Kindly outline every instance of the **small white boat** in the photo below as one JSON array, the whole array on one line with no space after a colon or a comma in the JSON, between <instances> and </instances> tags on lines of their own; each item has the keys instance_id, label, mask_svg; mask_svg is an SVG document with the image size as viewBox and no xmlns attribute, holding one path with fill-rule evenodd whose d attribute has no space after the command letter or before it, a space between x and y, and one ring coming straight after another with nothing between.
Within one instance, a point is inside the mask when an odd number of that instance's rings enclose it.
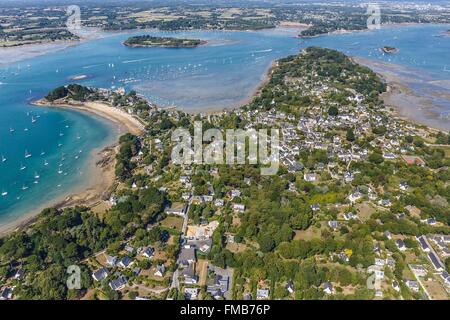
<instances>
[{"instance_id":1,"label":"small white boat","mask_svg":"<svg viewBox=\"0 0 450 320\"><path fill-rule=\"evenodd\" d=\"M20 171L22 171L26 169L26 165L25 167L23 164L21 164Z\"/></svg>"},{"instance_id":2,"label":"small white boat","mask_svg":"<svg viewBox=\"0 0 450 320\"><path fill-rule=\"evenodd\" d=\"M25 151L25 158L30 158L32 156L30 152L29 154L27 150L25 150Z\"/></svg>"},{"instance_id":3,"label":"small white boat","mask_svg":"<svg viewBox=\"0 0 450 320\"><path fill-rule=\"evenodd\" d=\"M1 161L4 162L8 161L7 160L2 154L1 159Z\"/></svg>"},{"instance_id":4,"label":"small white boat","mask_svg":"<svg viewBox=\"0 0 450 320\"><path fill-rule=\"evenodd\" d=\"M44 161L44 166L48 166L48 164L49 164L47 160Z\"/></svg>"},{"instance_id":5,"label":"small white boat","mask_svg":"<svg viewBox=\"0 0 450 320\"><path fill-rule=\"evenodd\" d=\"M40 177L40 176L36 171L34 177L35 179L39 179Z\"/></svg>"},{"instance_id":6,"label":"small white boat","mask_svg":"<svg viewBox=\"0 0 450 320\"><path fill-rule=\"evenodd\" d=\"M42 150L40 154L41 156L45 155L45 152L43 151Z\"/></svg>"},{"instance_id":7,"label":"small white boat","mask_svg":"<svg viewBox=\"0 0 450 320\"><path fill-rule=\"evenodd\" d=\"M27 186L23 185L22 188L22 190L26 190L29 188Z\"/></svg>"},{"instance_id":8,"label":"small white boat","mask_svg":"<svg viewBox=\"0 0 450 320\"><path fill-rule=\"evenodd\" d=\"M63 172L60 168L58 171L58 174L62 174Z\"/></svg>"},{"instance_id":9,"label":"small white boat","mask_svg":"<svg viewBox=\"0 0 450 320\"><path fill-rule=\"evenodd\" d=\"M61 131L59 134L60 137L64 136L64 135Z\"/></svg>"},{"instance_id":10,"label":"small white boat","mask_svg":"<svg viewBox=\"0 0 450 320\"><path fill-rule=\"evenodd\" d=\"M26 133L29 129L28 128L24 128L24 130Z\"/></svg>"},{"instance_id":11,"label":"small white boat","mask_svg":"<svg viewBox=\"0 0 450 320\"><path fill-rule=\"evenodd\" d=\"M10 128L9 130L11 134L12 133L15 132L15 129L11 127Z\"/></svg>"},{"instance_id":12,"label":"small white boat","mask_svg":"<svg viewBox=\"0 0 450 320\"><path fill-rule=\"evenodd\" d=\"M33 115L31 121L33 123L35 123L37 121L34 117Z\"/></svg>"},{"instance_id":13,"label":"small white boat","mask_svg":"<svg viewBox=\"0 0 450 320\"><path fill-rule=\"evenodd\" d=\"M58 147L61 147L63 145L60 143L59 142Z\"/></svg>"},{"instance_id":14,"label":"small white boat","mask_svg":"<svg viewBox=\"0 0 450 320\"><path fill-rule=\"evenodd\" d=\"M8 192L4 191L0 194L3 196L3 197L8 195Z\"/></svg>"}]
</instances>

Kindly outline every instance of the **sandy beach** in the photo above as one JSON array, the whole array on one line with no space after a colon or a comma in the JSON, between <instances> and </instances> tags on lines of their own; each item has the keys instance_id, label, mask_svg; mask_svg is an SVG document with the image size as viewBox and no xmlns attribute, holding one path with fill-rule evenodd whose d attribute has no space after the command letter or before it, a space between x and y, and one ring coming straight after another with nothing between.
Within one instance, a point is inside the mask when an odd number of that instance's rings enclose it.
<instances>
[{"instance_id":1,"label":"sandy beach","mask_svg":"<svg viewBox=\"0 0 450 320\"><path fill-rule=\"evenodd\" d=\"M77 206L93 206L102 201L109 199L110 194L115 184L115 158L118 151L118 143L92 152L88 168L89 183L74 190L70 193L53 200L49 203L45 203L34 210L12 222L0 225L0 236L4 236L20 229L27 227L35 222L37 217L42 210L49 207L62 208ZM65 108L82 112L88 112L104 119L114 124L118 137L128 132L138 135L142 134L145 128L142 123L131 115L119 109L112 107L106 103L102 102L70 103L50 103L41 100L32 104L42 107Z\"/></svg>"},{"instance_id":2,"label":"sandy beach","mask_svg":"<svg viewBox=\"0 0 450 320\"><path fill-rule=\"evenodd\" d=\"M4 65L13 63L21 61L27 59L48 54L51 53L66 49L70 47L78 45L81 42L77 41L55 41L57 42L45 43L27 44L25 45L12 47L0 48L0 65Z\"/></svg>"},{"instance_id":3,"label":"sandy beach","mask_svg":"<svg viewBox=\"0 0 450 320\"><path fill-rule=\"evenodd\" d=\"M142 134L146 127L136 118L132 115L120 109L113 107L107 103L98 101L81 103L73 101L69 102L60 102L56 101L51 103L43 99L33 103L34 105L39 106L62 108L66 108L83 112L88 112L110 121L117 125L120 134L123 134L127 132L137 135Z\"/></svg>"}]
</instances>

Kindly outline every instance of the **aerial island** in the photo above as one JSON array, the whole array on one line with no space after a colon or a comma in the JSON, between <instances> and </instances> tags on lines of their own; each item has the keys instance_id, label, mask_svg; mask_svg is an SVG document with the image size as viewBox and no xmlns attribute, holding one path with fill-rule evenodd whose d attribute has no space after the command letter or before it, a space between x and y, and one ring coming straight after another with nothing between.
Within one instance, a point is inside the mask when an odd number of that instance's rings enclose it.
<instances>
[{"instance_id":1,"label":"aerial island","mask_svg":"<svg viewBox=\"0 0 450 320\"><path fill-rule=\"evenodd\" d=\"M168 37L158 37L147 35L143 35L141 36L135 36L131 37L124 41L124 45L130 47L136 47L151 48L155 47L166 48L194 48L207 43L208 42L203 40L197 39L191 39Z\"/></svg>"},{"instance_id":2,"label":"aerial island","mask_svg":"<svg viewBox=\"0 0 450 320\"><path fill-rule=\"evenodd\" d=\"M381 51L384 53L391 54L398 53L399 51L399 49L395 47L389 46L383 46L385 47L380 48L380 52Z\"/></svg>"}]
</instances>

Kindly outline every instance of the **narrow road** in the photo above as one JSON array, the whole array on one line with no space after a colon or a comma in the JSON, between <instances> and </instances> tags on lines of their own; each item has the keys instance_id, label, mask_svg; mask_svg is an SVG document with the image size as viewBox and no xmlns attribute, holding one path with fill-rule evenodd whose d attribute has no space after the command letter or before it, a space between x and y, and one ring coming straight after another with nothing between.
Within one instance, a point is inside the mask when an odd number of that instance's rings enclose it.
<instances>
[{"instance_id":1,"label":"narrow road","mask_svg":"<svg viewBox=\"0 0 450 320\"><path fill-rule=\"evenodd\" d=\"M192 196L188 203L188 205L184 219L182 229L182 240L184 243L184 237L186 233L189 217L189 213L190 207L192 203ZM173 288L177 288L179 291L179 288L178 273L179 275L178 268L173 272L172 279L170 287L171 289Z\"/></svg>"}]
</instances>

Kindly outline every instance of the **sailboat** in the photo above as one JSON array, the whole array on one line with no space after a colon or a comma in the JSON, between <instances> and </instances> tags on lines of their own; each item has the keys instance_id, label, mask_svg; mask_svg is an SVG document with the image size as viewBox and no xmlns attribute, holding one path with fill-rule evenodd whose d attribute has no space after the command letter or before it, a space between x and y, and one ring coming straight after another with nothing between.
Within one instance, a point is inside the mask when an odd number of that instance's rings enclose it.
<instances>
[{"instance_id":1,"label":"sailboat","mask_svg":"<svg viewBox=\"0 0 450 320\"><path fill-rule=\"evenodd\" d=\"M8 195L8 192L4 191L3 190L1 194L3 197Z\"/></svg>"},{"instance_id":2,"label":"sailboat","mask_svg":"<svg viewBox=\"0 0 450 320\"><path fill-rule=\"evenodd\" d=\"M30 158L32 156L30 152L29 154L27 150L25 150L25 151L25 158Z\"/></svg>"},{"instance_id":3,"label":"sailboat","mask_svg":"<svg viewBox=\"0 0 450 320\"><path fill-rule=\"evenodd\" d=\"M40 154L41 156L46 154L45 153L44 151L43 151L42 150Z\"/></svg>"},{"instance_id":4,"label":"sailboat","mask_svg":"<svg viewBox=\"0 0 450 320\"><path fill-rule=\"evenodd\" d=\"M2 155L1 154L1 159L2 163L7 161L7 159Z\"/></svg>"},{"instance_id":5,"label":"sailboat","mask_svg":"<svg viewBox=\"0 0 450 320\"><path fill-rule=\"evenodd\" d=\"M35 179L39 179L40 177L40 176L36 171L34 177Z\"/></svg>"},{"instance_id":6,"label":"sailboat","mask_svg":"<svg viewBox=\"0 0 450 320\"><path fill-rule=\"evenodd\" d=\"M59 134L60 137L64 136L64 135L61 131Z\"/></svg>"},{"instance_id":7,"label":"sailboat","mask_svg":"<svg viewBox=\"0 0 450 320\"><path fill-rule=\"evenodd\" d=\"M33 123L35 123L37 121L34 117L33 115L31 121Z\"/></svg>"},{"instance_id":8,"label":"sailboat","mask_svg":"<svg viewBox=\"0 0 450 320\"><path fill-rule=\"evenodd\" d=\"M58 172L58 174L62 174L63 173L62 169L59 169Z\"/></svg>"},{"instance_id":9,"label":"sailboat","mask_svg":"<svg viewBox=\"0 0 450 320\"><path fill-rule=\"evenodd\" d=\"M11 134L12 133L15 132L15 129L11 127L10 128L9 130Z\"/></svg>"},{"instance_id":10,"label":"sailboat","mask_svg":"<svg viewBox=\"0 0 450 320\"><path fill-rule=\"evenodd\" d=\"M20 171L22 171L26 169L26 165L25 167L23 164L21 164Z\"/></svg>"},{"instance_id":11,"label":"sailboat","mask_svg":"<svg viewBox=\"0 0 450 320\"><path fill-rule=\"evenodd\" d=\"M49 164L47 160L44 161L44 166L48 166L48 164Z\"/></svg>"},{"instance_id":12,"label":"sailboat","mask_svg":"<svg viewBox=\"0 0 450 320\"><path fill-rule=\"evenodd\" d=\"M27 186L23 185L22 188L22 190L26 190L29 188Z\"/></svg>"}]
</instances>

